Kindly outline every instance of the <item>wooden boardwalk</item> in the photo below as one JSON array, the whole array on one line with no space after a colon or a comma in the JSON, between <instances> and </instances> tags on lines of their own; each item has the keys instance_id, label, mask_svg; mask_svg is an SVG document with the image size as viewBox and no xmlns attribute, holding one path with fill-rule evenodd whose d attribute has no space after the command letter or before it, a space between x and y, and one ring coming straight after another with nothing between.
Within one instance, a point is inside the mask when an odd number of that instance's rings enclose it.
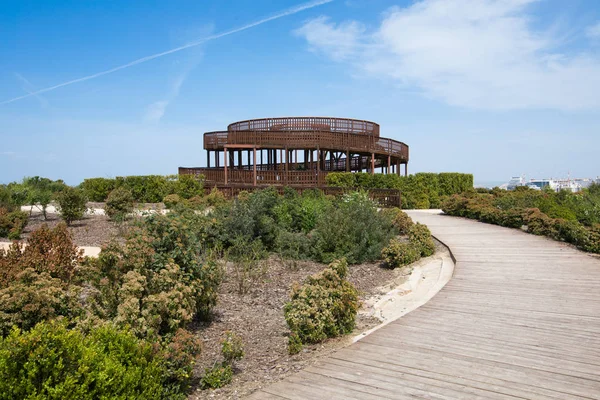
<instances>
[{"instance_id":1,"label":"wooden boardwalk","mask_svg":"<svg viewBox=\"0 0 600 400\"><path fill-rule=\"evenodd\" d=\"M449 246L457 260L454 277L429 303L350 346L337 352L305 370L253 394L253 399L488 399L600 399L600 260L562 244L514 230L426 212L411 212L413 219L427 224L435 235Z\"/></svg>"}]
</instances>

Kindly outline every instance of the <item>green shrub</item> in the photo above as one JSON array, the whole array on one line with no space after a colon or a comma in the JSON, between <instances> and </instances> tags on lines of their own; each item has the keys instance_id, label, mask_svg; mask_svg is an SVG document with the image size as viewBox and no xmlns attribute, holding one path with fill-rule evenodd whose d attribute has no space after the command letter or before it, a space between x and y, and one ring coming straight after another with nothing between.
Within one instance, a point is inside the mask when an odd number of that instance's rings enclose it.
<instances>
[{"instance_id":1,"label":"green shrub","mask_svg":"<svg viewBox=\"0 0 600 400\"><path fill-rule=\"evenodd\" d=\"M86 196L90 201L97 202L103 202L107 199L109 194L117 187L116 179L104 178L88 178L83 181L80 185L80 187L84 192Z\"/></svg>"},{"instance_id":2,"label":"green shrub","mask_svg":"<svg viewBox=\"0 0 600 400\"><path fill-rule=\"evenodd\" d=\"M12 240L18 240L21 234L28 222L28 217L27 213L18 210L10 211L6 208L0 206L0 237L7 237Z\"/></svg>"},{"instance_id":3,"label":"green shrub","mask_svg":"<svg viewBox=\"0 0 600 400\"><path fill-rule=\"evenodd\" d=\"M534 208L525 210L524 221L527 226L527 231L532 234L552 237L556 239L556 231L553 219L544 214L538 209Z\"/></svg>"},{"instance_id":4,"label":"green shrub","mask_svg":"<svg viewBox=\"0 0 600 400\"><path fill-rule=\"evenodd\" d=\"M61 217L69 226L74 221L82 219L87 209L86 205L87 201L83 190L67 187L57 195L58 209L61 215Z\"/></svg>"},{"instance_id":5,"label":"green shrub","mask_svg":"<svg viewBox=\"0 0 600 400\"><path fill-rule=\"evenodd\" d=\"M302 286L296 284L292 289L291 300L284 307L285 319L291 331L296 334L302 343L317 343L329 337L333 337L349 333L353 330L357 311L359 306L358 293L352 284L345 279L347 274L347 261L343 259L334 262L326 269L308 278Z\"/></svg>"},{"instance_id":6,"label":"green shrub","mask_svg":"<svg viewBox=\"0 0 600 400\"><path fill-rule=\"evenodd\" d=\"M151 344L139 340L129 333L117 330L109 325L94 329L85 335L76 330L68 330L64 323L40 323L27 333L14 328L6 338L0 340L0 399L77 399L126 398L161 399L183 398L177 387L173 387L163 380L165 372L161 366L161 359L154 352Z\"/></svg>"},{"instance_id":7,"label":"green shrub","mask_svg":"<svg viewBox=\"0 0 600 400\"><path fill-rule=\"evenodd\" d=\"M242 359L244 355L244 351L243 344L241 337L230 331L225 331L225 337L221 340L222 350L221 348L222 355L226 363L231 364Z\"/></svg>"},{"instance_id":8,"label":"green shrub","mask_svg":"<svg viewBox=\"0 0 600 400\"><path fill-rule=\"evenodd\" d=\"M136 334L142 337L158 334L163 335L175 332L178 328L182 328L195 318L208 318L217 300L217 291L223 274L219 265L203 256L203 243L202 232L194 228L191 221L196 217L192 210L185 214L173 212L166 215L150 215L142 221L140 227L131 231L124 246L114 243L104 248L93 266L93 282L98 290L97 294L89 299L95 304L95 313L104 318L110 317L123 326L130 325Z\"/></svg>"},{"instance_id":9,"label":"green shrub","mask_svg":"<svg viewBox=\"0 0 600 400\"><path fill-rule=\"evenodd\" d=\"M294 355L300 353L302 350L303 345L301 340L299 336L295 332L291 332L288 338L288 352L290 355Z\"/></svg>"},{"instance_id":10,"label":"green shrub","mask_svg":"<svg viewBox=\"0 0 600 400\"><path fill-rule=\"evenodd\" d=\"M344 257L352 264L367 261L373 261L379 259L382 249L397 232L388 213L381 213L377 211L377 207L368 197L366 191L357 194L346 196L340 200L328 206L317 222L315 229L311 232L312 240L313 257L319 262L330 262L336 259Z\"/></svg>"},{"instance_id":11,"label":"green shrub","mask_svg":"<svg viewBox=\"0 0 600 400\"><path fill-rule=\"evenodd\" d=\"M197 336L184 329L178 329L172 339L166 342L163 352L163 363L166 373L164 377L171 385L179 387L179 391L185 391L189 388L193 375L193 370L202 350L201 339Z\"/></svg>"},{"instance_id":12,"label":"green shrub","mask_svg":"<svg viewBox=\"0 0 600 400\"><path fill-rule=\"evenodd\" d=\"M163 202L168 209L171 209L176 207L177 205L182 204L182 199L179 195L175 194L171 194L164 197Z\"/></svg>"},{"instance_id":13,"label":"green shrub","mask_svg":"<svg viewBox=\"0 0 600 400\"><path fill-rule=\"evenodd\" d=\"M123 187L119 187L111 191L106 200L105 211L108 217L112 220L118 222L122 222L126 220L128 216L133 212L134 206L134 200L131 191Z\"/></svg>"},{"instance_id":14,"label":"green shrub","mask_svg":"<svg viewBox=\"0 0 600 400\"><path fill-rule=\"evenodd\" d=\"M382 257L386 264L390 268L396 268L411 264L419 260L421 256L419 248L412 243L401 242L399 239L392 239L387 247L382 250Z\"/></svg>"},{"instance_id":15,"label":"green shrub","mask_svg":"<svg viewBox=\"0 0 600 400\"><path fill-rule=\"evenodd\" d=\"M204 178L202 175L178 175L174 186L174 190L172 194L175 194L179 196L184 199L188 199L192 198L196 196L203 196L204 192L203 186Z\"/></svg>"},{"instance_id":16,"label":"green shrub","mask_svg":"<svg viewBox=\"0 0 600 400\"><path fill-rule=\"evenodd\" d=\"M398 233L403 235L407 234L410 228L414 223L410 216L401 210L397 208L390 209L385 209L381 211L385 213L389 213L392 220L393 225L398 231Z\"/></svg>"},{"instance_id":17,"label":"green shrub","mask_svg":"<svg viewBox=\"0 0 600 400\"><path fill-rule=\"evenodd\" d=\"M421 257L427 257L431 255L435 252L435 244L431 235L429 228L425 225L417 223L410 227L408 234L409 241L417 248L420 253Z\"/></svg>"},{"instance_id":18,"label":"green shrub","mask_svg":"<svg viewBox=\"0 0 600 400\"><path fill-rule=\"evenodd\" d=\"M220 388L230 383L232 379L233 375L233 370L231 365L225 363L221 364L217 362L213 367L205 369L205 372L201 379L200 384L201 389L215 389Z\"/></svg>"}]
</instances>

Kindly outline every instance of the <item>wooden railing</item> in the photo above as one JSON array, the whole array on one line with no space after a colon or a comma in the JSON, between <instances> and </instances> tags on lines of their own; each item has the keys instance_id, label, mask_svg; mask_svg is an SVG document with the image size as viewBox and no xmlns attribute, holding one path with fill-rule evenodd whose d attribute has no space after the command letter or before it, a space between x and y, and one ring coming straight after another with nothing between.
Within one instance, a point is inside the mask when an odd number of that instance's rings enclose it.
<instances>
[{"instance_id":1,"label":"wooden railing","mask_svg":"<svg viewBox=\"0 0 600 400\"><path fill-rule=\"evenodd\" d=\"M409 151L408 146L401 142L392 139L356 134L336 132L310 131L236 131L232 132L208 132L204 134L204 149L209 150L222 150L228 145L245 145L263 148L315 149L317 148L360 153L374 153L378 155L389 155L407 162L409 158Z\"/></svg>"},{"instance_id":2,"label":"wooden railing","mask_svg":"<svg viewBox=\"0 0 600 400\"><path fill-rule=\"evenodd\" d=\"M340 118L320 117L284 117L280 118L255 119L237 122L231 124L227 127L229 132L240 131L283 131L287 132L294 131L324 131L350 133L375 136L379 136L380 128L378 124L370 121Z\"/></svg>"},{"instance_id":3,"label":"wooden railing","mask_svg":"<svg viewBox=\"0 0 600 400\"><path fill-rule=\"evenodd\" d=\"M325 179L327 172L314 170L300 171L290 171L286 172L281 170L257 170L256 177L257 185L312 186L323 186L326 184ZM203 175L205 182L209 185L217 184L222 185L226 184L224 168L189 168L179 167L179 174ZM228 168L227 175L227 184L243 184L247 185L254 180L254 170Z\"/></svg>"}]
</instances>

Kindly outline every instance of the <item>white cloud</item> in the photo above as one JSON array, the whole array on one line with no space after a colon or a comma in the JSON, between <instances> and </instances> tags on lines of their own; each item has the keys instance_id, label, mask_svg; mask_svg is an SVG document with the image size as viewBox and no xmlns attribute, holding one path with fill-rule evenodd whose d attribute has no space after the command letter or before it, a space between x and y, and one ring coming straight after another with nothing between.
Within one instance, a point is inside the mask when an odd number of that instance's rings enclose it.
<instances>
[{"instance_id":1,"label":"white cloud","mask_svg":"<svg viewBox=\"0 0 600 400\"><path fill-rule=\"evenodd\" d=\"M587 28L586 33L588 37L595 39L600 39L600 21L597 22L597 23Z\"/></svg>"},{"instance_id":2,"label":"white cloud","mask_svg":"<svg viewBox=\"0 0 600 400\"><path fill-rule=\"evenodd\" d=\"M571 110L600 108L600 60L597 55L586 52L565 54L558 51L563 42L549 33L537 31L532 28L527 6L538 0L423 0L405 8L395 7L387 11L379 27L370 32L357 22L334 23L323 17L308 22L296 32L307 40L312 49L323 53L335 60L350 63L355 69L377 77L391 79L404 87L417 87L426 95L456 106L483 109L511 109L530 108Z\"/></svg>"}]
</instances>

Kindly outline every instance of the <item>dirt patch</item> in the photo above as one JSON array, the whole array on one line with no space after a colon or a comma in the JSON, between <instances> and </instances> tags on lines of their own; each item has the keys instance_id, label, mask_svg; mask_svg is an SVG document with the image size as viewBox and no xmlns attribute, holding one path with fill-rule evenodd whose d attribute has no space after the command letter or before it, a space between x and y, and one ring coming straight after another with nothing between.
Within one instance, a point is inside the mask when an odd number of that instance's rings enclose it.
<instances>
[{"instance_id":1,"label":"dirt patch","mask_svg":"<svg viewBox=\"0 0 600 400\"><path fill-rule=\"evenodd\" d=\"M287 351L288 329L284 319L283 306L289 299L290 288L295 281L300 282L308 276L324 269L326 265L310 262L298 262L295 267L283 263L276 257L271 257L268 261L267 273L261 280L254 283L251 290L245 295L239 295L231 264L227 266L226 280L221 286L214 321L210 324L200 327L198 333L203 339L204 345L201 361L197 369L199 375L216 360L220 360L220 340L225 330L230 330L241 336L245 345L245 357L236 364L237 371L231 384L216 390L194 390L189 399L234 399L242 397L281 379L312 364L318 359L350 343L354 334L339 338L328 340L321 344L306 346L300 354L290 356ZM378 264L369 264L350 266L349 279L359 290L363 299L381 291L386 282L397 281L402 271L381 268ZM355 335L376 325L380 322L375 318L358 315Z\"/></svg>"},{"instance_id":2,"label":"dirt patch","mask_svg":"<svg viewBox=\"0 0 600 400\"><path fill-rule=\"evenodd\" d=\"M73 242L79 246L101 246L119 234L119 228L104 215L86 215L82 220L73 222L72 226L68 228L73 237ZM38 212L33 212L29 219L28 223L23 232L22 239L26 239L30 236L32 232L39 228L46 223L50 229L62 222L60 215L51 213L47 214L47 220L44 220L43 215ZM0 241L11 241L7 238L0 238Z\"/></svg>"}]
</instances>

